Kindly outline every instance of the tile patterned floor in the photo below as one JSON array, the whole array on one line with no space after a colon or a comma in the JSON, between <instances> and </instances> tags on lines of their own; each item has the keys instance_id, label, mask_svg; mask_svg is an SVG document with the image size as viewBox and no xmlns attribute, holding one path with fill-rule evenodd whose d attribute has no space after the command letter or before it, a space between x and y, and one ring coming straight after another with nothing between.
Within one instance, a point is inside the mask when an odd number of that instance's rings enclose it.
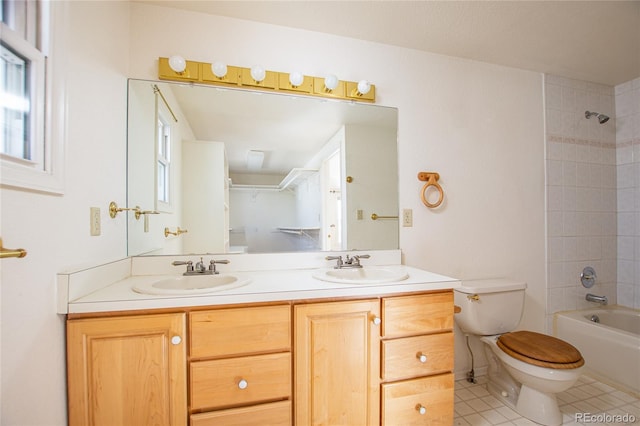
<instances>
[{"instance_id":1,"label":"tile patterned floor","mask_svg":"<svg viewBox=\"0 0 640 426\"><path fill-rule=\"evenodd\" d=\"M584 425L616 425L631 424L640 425L640 399L586 376L582 376L573 387L557 396L560 408L563 415L563 425L579 426ZM520 425L536 425L536 423L524 418L490 394L486 389L486 376L477 377L477 384L468 383L465 379L455 382L455 426L465 426Z\"/></svg>"}]
</instances>

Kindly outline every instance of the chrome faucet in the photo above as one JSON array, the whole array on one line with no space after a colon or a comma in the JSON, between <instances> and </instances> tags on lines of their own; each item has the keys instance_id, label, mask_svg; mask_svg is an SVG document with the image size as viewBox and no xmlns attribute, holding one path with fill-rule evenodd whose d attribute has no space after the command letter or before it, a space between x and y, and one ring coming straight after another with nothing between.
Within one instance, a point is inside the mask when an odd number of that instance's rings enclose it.
<instances>
[{"instance_id":1,"label":"chrome faucet","mask_svg":"<svg viewBox=\"0 0 640 426\"><path fill-rule=\"evenodd\" d=\"M324 259L329 260L337 260L337 263L334 269L351 268L362 268L362 265L360 263L360 259L367 259L371 256L366 254L362 255L355 255L351 257L347 254L345 260L342 259L342 256L328 256Z\"/></svg>"},{"instance_id":2,"label":"chrome faucet","mask_svg":"<svg viewBox=\"0 0 640 426\"><path fill-rule=\"evenodd\" d=\"M599 296L589 293L587 294L586 295L586 300L589 301L599 303L603 305L607 305L608 304L608 300L606 296Z\"/></svg>"},{"instance_id":3,"label":"chrome faucet","mask_svg":"<svg viewBox=\"0 0 640 426\"><path fill-rule=\"evenodd\" d=\"M216 264L227 264L231 262L228 260L211 260L208 269L205 265L202 256L199 261L194 265L192 261L175 261L171 264L175 266L185 265L187 266L186 270L182 275L208 275L219 274L219 271L216 270Z\"/></svg>"}]
</instances>

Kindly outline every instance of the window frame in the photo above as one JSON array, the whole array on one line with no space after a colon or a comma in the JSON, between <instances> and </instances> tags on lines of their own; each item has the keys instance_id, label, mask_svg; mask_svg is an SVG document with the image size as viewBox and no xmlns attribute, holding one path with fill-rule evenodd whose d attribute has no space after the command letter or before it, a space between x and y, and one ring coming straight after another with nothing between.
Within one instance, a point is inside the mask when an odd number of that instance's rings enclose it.
<instances>
[{"instance_id":1,"label":"window frame","mask_svg":"<svg viewBox=\"0 0 640 426\"><path fill-rule=\"evenodd\" d=\"M155 167L155 189L154 194L155 210L169 213L173 212L173 184L172 180L173 170L172 159L174 124L169 110L159 98L156 93L156 114ZM162 201L158 195L159 190L160 164L164 165L166 169L166 173L164 178L165 192L169 201ZM161 142L168 155L164 155L160 152L160 144ZM162 134L161 136L159 123L162 123ZM160 142L160 138L164 139Z\"/></svg>"},{"instance_id":2,"label":"window frame","mask_svg":"<svg viewBox=\"0 0 640 426\"><path fill-rule=\"evenodd\" d=\"M41 52L1 21L3 43L24 57L32 61L31 66L37 70L29 76L34 91L36 104L32 110L30 121L31 131L35 141L32 145L34 152L33 161L19 158L6 154L0 153L0 188L5 188L62 195L64 191L64 136L66 128L66 83L62 72L58 72L54 58L56 53L63 50L62 42L65 38L66 25L64 25L68 11L67 2L41 2L40 38L46 40ZM60 23L54 33L54 21Z\"/></svg>"}]
</instances>

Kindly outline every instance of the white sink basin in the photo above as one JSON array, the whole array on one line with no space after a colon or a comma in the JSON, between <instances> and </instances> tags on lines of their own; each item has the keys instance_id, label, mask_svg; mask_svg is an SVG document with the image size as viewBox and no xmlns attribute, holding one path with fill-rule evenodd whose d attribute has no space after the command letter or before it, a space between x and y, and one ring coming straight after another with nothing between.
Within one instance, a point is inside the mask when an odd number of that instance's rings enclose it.
<instances>
[{"instance_id":1,"label":"white sink basin","mask_svg":"<svg viewBox=\"0 0 640 426\"><path fill-rule=\"evenodd\" d=\"M139 293L155 295L192 295L205 294L234 288L242 286L248 283L250 279L240 279L234 275L226 274L219 274L217 275L199 275L181 276L168 278L157 281L147 282L134 285L133 290Z\"/></svg>"},{"instance_id":2,"label":"white sink basin","mask_svg":"<svg viewBox=\"0 0 640 426\"><path fill-rule=\"evenodd\" d=\"M363 267L361 268L325 269L318 270L313 273L313 277L319 280L338 283L357 284L374 284L396 282L406 280L409 276L407 272L401 269L380 267Z\"/></svg>"}]
</instances>

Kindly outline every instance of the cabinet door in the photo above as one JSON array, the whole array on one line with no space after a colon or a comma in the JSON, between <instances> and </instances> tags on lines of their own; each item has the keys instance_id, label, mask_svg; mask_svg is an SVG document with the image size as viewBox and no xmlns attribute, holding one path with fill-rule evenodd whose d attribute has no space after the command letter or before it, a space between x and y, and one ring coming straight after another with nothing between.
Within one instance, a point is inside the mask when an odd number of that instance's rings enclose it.
<instances>
[{"instance_id":1,"label":"cabinet door","mask_svg":"<svg viewBox=\"0 0 640 426\"><path fill-rule=\"evenodd\" d=\"M69 425L133 425L168 425L174 426L187 425L185 314L159 314L124 317L72 320L67 322L67 345L69 413Z\"/></svg>"},{"instance_id":2,"label":"cabinet door","mask_svg":"<svg viewBox=\"0 0 640 426\"><path fill-rule=\"evenodd\" d=\"M294 417L297 425L362 425L379 423L379 396L380 342L379 317L380 305L378 300L366 300L364 301L336 302L299 305L295 306L295 338L294 342L295 366L295 404Z\"/></svg>"}]
</instances>

